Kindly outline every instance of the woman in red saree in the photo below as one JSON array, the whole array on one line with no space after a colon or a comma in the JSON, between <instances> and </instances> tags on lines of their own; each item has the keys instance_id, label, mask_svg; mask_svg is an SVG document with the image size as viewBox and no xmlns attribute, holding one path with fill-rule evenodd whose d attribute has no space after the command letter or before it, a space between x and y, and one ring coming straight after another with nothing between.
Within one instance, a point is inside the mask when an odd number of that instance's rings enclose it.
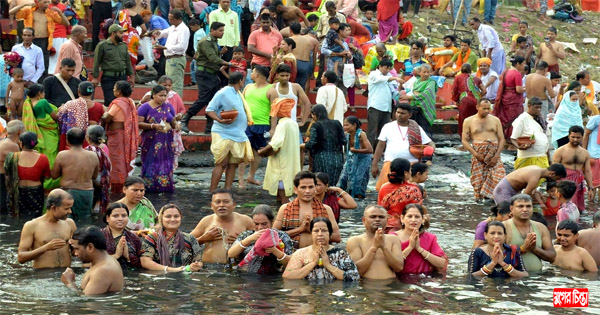
<instances>
[{"instance_id":1,"label":"woman in red saree","mask_svg":"<svg viewBox=\"0 0 600 315\"><path fill-rule=\"evenodd\" d=\"M459 113L458 134L462 137L462 129L463 123L466 118L476 114L477 110L476 106L481 98L481 95L485 95L486 91L485 86L479 78L471 75L471 66L468 62L461 65L461 73L455 77L452 89L452 98L458 105Z\"/></svg>"},{"instance_id":2,"label":"woman in red saree","mask_svg":"<svg viewBox=\"0 0 600 315\"><path fill-rule=\"evenodd\" d=\"M146 33L146 27L143 18L136 12L133 9L136 5L134 1L129 0L124 2L123 9L119 11L117 18L118 24L125 30L124 32L123 41L127 44L131 62L133 67L135 68L137 61L137 57L140 44L140 36L136 28L138 26L142 29L142 33Z\"/></svg>"},{"instance_id":3,"label":"woman in red saree","mask_svg":"<svg viewBox=\"0 0 600 315\"><path fill-rule=\"evenodd\" d=\"M135 157L137 153L139 133L138 132L138 117L136 108L133 101L129 98L133 91L131 85L125 81L119 81L115 83L114 92L115 98L109 106L108 112L104 114L108 139L106 144L109 148L109 155L112 165L112 169L110 175L111 190L113 194L121 194L123 191L123 186L127 177L133 173Z\"/></svg>"},{"instance_id":4,"label":"woman in red saree","mask_svg":"<svg viewBox=\"0 0 600 315\"><path fill-rule=\"evenodd\" d=\"M509 69L504 71L500 77L500 82L493 112L493 115L500 119L506 139L510 139L512 131L512 123L524 110L523 106L524 100L523 94L525 91L525 87L523 86L522 73L524 70L526 64L525 59L521 56L516 56L511 59L512 67Z\"/></svg>"}]
</instances>

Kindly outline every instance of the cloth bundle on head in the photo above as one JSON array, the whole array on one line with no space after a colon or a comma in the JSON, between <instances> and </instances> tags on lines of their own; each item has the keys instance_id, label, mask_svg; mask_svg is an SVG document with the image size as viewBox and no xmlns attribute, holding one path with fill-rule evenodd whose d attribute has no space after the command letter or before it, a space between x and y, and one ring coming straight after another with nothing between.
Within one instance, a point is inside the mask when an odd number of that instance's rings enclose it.
<instances>
[{"instance_id":1,"label":"cloth bundle on head","mask_svg":"<svg viewBox=\"0 0 600 315\"><path fill-rule=\"evenodd\" d=\"M8 76L12 76L12 74L14 67L18 67L17 68L21 67L24 57L19 54L16 52L8 52L3 55L5 63L5 67L4 71L10 75Z\"/></svg>"},{"instance_id":2,"label":"cloth bundle on head","mask_svg":"<svg viewBox=\"0 0 600 315\"><path fill-rule=\"evenodd\" d=\"M476 76L479 78L481 78L482 74L480 68L481 64L485 64L484 63L490 66L491 66L492 62L493 61L489 58L485 57L481 58L479 58L477 62L478 69L476 73Z\"/></svg>"},{"instance_id":3,"label":"cloth bundle on head","mask_svg":"<svg viewBox=\"0 0 600 315\"><path fill-rule=\"evenodd\" d=\"M251 262L256 256L266 256L270 255L264 250L267 248L278 246L281 241L278 234L276 230L272 229L266 229L263 233L259 239L255 243L253 247L250 251L238 265L238 267L242 267L247 264Z\"/></svg>"},{"instance_id":4,"label":"cloth bundle on head","mask_svg":"<svg viewBox=\"0 0 600 315\"><path fill-rule=\"evenodd\" d=\"M278 117L282 118L284 117L291 118L291 113L292 109L296 106L296 104L294 100L290 98L276 98L271 106L270 116L273 117Z\"/></svg>"}]
</instances>

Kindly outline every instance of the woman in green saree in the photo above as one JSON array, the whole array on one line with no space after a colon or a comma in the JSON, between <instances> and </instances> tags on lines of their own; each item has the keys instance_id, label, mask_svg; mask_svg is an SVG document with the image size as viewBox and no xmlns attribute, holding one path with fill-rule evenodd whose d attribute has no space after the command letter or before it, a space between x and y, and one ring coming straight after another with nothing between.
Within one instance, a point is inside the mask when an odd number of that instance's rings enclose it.
<instances>
[{"instance_id":1,"label":"woman in green saree","mask_svg":"<svg viewBox=\"0 0 600 315\"><path fill-rule=\"evenodd\" d=\"M158 214L151 202L145 197L145 186L144 181L142 178L135 176L129 176L124 183L123 191L125 195L119 202L126 204L130 210L129 215L129 221L126 228L131 231L147 232L149 229L153 228L158 221Z\"/></svg>"},{"instance_id":2,"label":"woman in green saree","mask_svg":"<svg viewBox=\"0 0 600 315\"><path fill-rule=\"evenodd\" d=\"M57 120L57 116L58 112L57 107L49 103L45 98L44 86L38 84L34 84L29 87L27 94L28 96L23 105L22 120L25 126L26 131L32 132L36 133L38 143L35 148L38 152L47 156L50 164L50 169L52 169L58 150L59 136ZM60 178L56 179L48 178L44 180L44 190L48 191L60 187Z\"/></svg>"},{"instance_id":3,"label":"woman in green saree","mask_svg":"<svg viewBox=\"0 0 600 315\"><path fill-rule=\"evenodd\" d=\"M430 78L433 69L427 64L419 66L414 75L421 75L415 83L413 87L413 95L405 95L400 97L400 99L409 100L412 108L412 112L411 119L417 122L418 124L426 133L430 138L432 135L431 127L436 119L436 108L435 108L437 88L437 84L434 80Z\"/></svg>"}]
</instances>

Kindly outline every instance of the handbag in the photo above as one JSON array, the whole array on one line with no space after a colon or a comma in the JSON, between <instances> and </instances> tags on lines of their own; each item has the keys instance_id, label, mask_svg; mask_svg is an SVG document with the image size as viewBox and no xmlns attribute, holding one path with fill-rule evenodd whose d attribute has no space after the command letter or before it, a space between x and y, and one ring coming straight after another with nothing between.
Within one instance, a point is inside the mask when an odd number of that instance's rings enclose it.
<instances>
[{"instance_id":1,"label":"handbag","mask_svg":"<svg viewBox=\"0 0 600 315\"><path fill-rule=\"evenodd\" d=\"M69 86L68 85L63 79L60 75L60 74L56 73L58 74L54 74L54 75L59 81L68 94L70 96L71 100L75 100L76 98L73 93Z\"/></svg>"},{"instance_id":2,"label":"handbag","mask_svg":"<svg viewBox=\"0 0 600 315\"><path fill-rule=\"evenodd\" d=\"M345 87L348 88L354 86L355 82L356 82L355 65L352 63L346 63L348 64L344 64L344 66L342 76L342 80Z\"/></svg>"}]
</instances>

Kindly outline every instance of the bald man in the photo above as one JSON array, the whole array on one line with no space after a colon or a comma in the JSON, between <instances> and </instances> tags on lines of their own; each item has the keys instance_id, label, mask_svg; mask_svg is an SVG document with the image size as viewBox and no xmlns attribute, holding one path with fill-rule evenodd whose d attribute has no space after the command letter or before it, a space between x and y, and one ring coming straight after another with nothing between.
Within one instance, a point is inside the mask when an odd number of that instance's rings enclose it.
<instances>
[{"instance_id":1,"label":"bald man","mask_svg":"<svg viewBox=\"0 0 600 315\"><path fill-rule=\"evenodd\" d=\"M67 216L71 213L71 208L73 204L73 197L68 193L61 189L54 189L49 194L46 201L46 214L25 223L21 232L21 236L18 248L18 261L22 264L33 260L33 267L37 269L42 268L59 268L69 267L71 263L71 255L69 247L67 243L71 238L76 228L74 221Z\"/></svg>"},{"instance_id":2,"label":"bald man","mask_svg":"<svg viewBox=\"0 0 600 315\"><path fill-rule=\"evenodd\" d=\"M72 77L83 80L87 79L87 71L83 71L82 46L84 42L87 37L87 29L81 25L77 25L72 28L71 34L71 38L63 44L60 47L57 60L62 60L66 58L69 58L74 60L76 64L74 73ZM60 73L60 62L57 62L54 69L54 73Z\"/></svg>"},{"instance_id":3,"label":"bald man","mask_svg":"<svg viewBox=\"0 0 600 315\"><path fill-rule=\"evenodd\" d=\"M8 136L4 140L0 141L0 209L0 213L6 213L8 210L8 200L6 184L5 177L5 173L3 165L7 155L10 152L20 152L19 141L19 135L25 131L25 127L23 123L19 120L13 120L8 123L6 128Z\"/></svg>"}]
</instances>

